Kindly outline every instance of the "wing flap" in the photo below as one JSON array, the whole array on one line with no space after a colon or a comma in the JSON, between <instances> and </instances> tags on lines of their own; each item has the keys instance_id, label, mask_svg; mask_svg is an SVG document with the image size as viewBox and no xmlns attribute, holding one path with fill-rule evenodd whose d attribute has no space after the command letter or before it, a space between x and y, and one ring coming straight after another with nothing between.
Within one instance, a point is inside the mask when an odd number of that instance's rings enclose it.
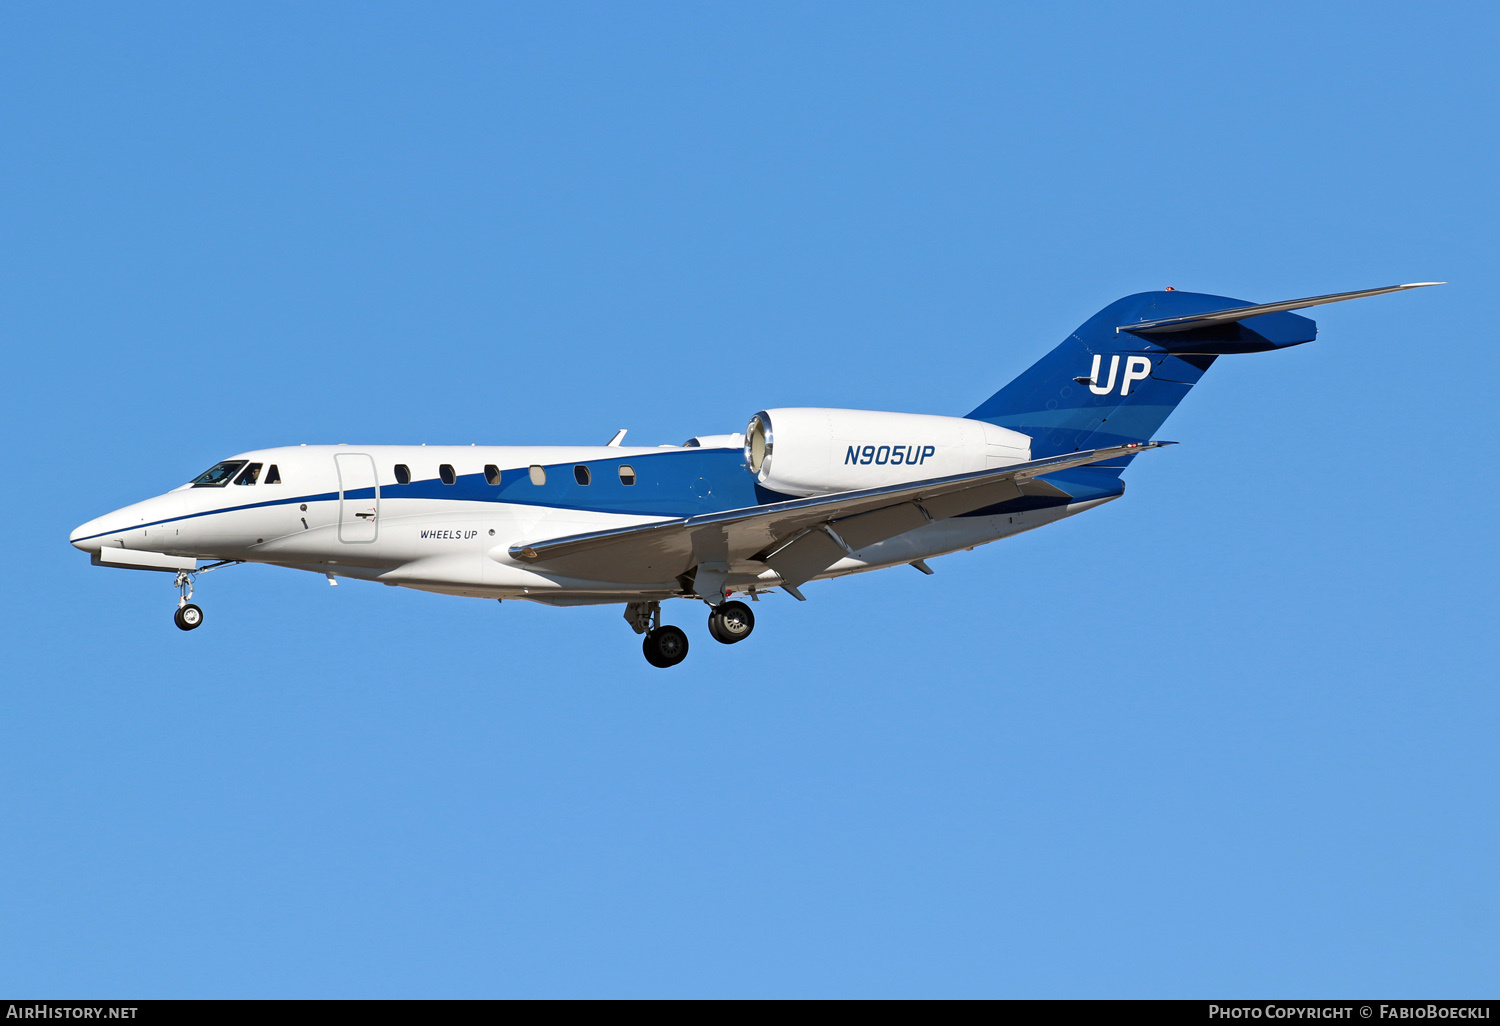
<instances>
[{"instance_id":1,"label":"wing flap","mask_svg":"<svg viewBox=\"0 0 1500 1026\"><path fill-rule=\"evenodd\" d=\"M832 525L837 534L851 550L857 551L877 542L914 530L940 518L924 511L924 507L912 502L906 502L835 521Z\"/></svg>"},{"instance_id":2,"label":"wing flap","mask_svg":"<svg viewBox=\"0 0 1500 1026\"><path fill-rule=\"evenodd\" d=\"M925 506L914 502L905 502L839 520L810 529L764 560L787 583L797 585L809 580L843 558L871 545L921 527L938 519L927 512ZM966 495L987 490L982 488L956 494ZM1012 482L1005 482L1018 494Z\"/></svg>"},{"instance_id":3,"label":"wing flap","mask_svg":"<svg viewBox=\"0 0 1500 1026\"><path fill-rule=\"evenodd\" d=\"M945 519L967 512L1021 497L1022 493L1015 478L1010 478L958 491L949 492L922 499L922 507L935 520Z\"/></svg>"},{"instance_id":4,"label":"wing flap","mask_svg":"<svg viewBox=\"0 0 1500 1026\"><path fill-rule=\"evenodd\" d=\"M776 571L786 583L795 585L803 583L847 555L845 548L839 544L826 528L820 526L806 531L765 559L766 565Z\"/></svg>"}]
</instances>

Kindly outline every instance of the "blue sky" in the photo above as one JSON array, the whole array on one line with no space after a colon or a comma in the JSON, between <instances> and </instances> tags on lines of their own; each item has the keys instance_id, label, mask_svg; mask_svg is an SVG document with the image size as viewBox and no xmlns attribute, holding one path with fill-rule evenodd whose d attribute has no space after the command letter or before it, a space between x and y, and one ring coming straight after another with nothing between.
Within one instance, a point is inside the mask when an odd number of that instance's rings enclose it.
<instances>
[{"instance_id":1,"label":"blue sky","mask_svg":"<svg viewBox=\"0 0 1500 1026\"><path fill-rule=\"evenodd\" d=\"M1495 994L1500 935L1493 457L1497 14L1482 4L859 5L30 5L0 12L0 286L10 583L0 599L8 670L0 687L0 992L42 996L1474 996ZM1430 278L1452 285L1322 309L1316 344L1219 361L1161 432L1183 445L1137 460L1123 501L1017 539L934 561L934 578L902 568L766 598L751 642L713 646L694 606L667 608L695 644L683 667L653 671L615 607L567 610L454 599L245 566L203 578L204 629L177 632L167 576L93 568L65 539L76 523L177 484L232 451L296 442L602 443L620 426L644 444L739 429L756 409L803 404L964 414L1112 299L1165 285L1262 301Z\"/></svg>"}]
</instances>

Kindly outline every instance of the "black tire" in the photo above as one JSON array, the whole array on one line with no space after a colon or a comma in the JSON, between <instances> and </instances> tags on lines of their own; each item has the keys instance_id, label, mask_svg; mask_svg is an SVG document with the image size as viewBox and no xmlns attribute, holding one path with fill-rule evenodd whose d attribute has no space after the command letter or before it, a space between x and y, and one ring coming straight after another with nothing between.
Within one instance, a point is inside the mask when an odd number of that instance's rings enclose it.
<instances>
[{"instance_id":1,"label":"black tire","mask_svg":"<svg viewBox=\"0 0 1500 1026\"><path fill-rule=\"evenodd\" d=\"M650 664L659 668L666 668L676 665L684 660L688 654L689 644L686 634L679 628L671 625L667 625L648 632L643 641L643 653Z\"/></svg>"},{"instance_id":2,"label":"black tire","mask_svg":"<svg viewBox=\"0 0 1500 1026\"><path fill-rule=\"evenodd\" d=\"M642 643L643 654L648 663L655 667L664 668L670 664L662 662L655 643L654 631L648 631L644 637Z\"/></svg>"},{"instance_id":3,"label":"black tire","mask_svg":"<svg viewBox=\"0 0 1500 1026\"><path fill-rule=\"evenodd\" d=\"M174 614L174 621L181 630L188 631L195 629L202 624L204 617L201 607L191 602L180 607Z\"/></svg>"},{"instance_id":4,"label":"black tire","mask_svg":"<svg viewBox=\"0 0 1500 1026\"><path fill-rule=\"evenodd\" d=\"M754 629L754 613L747 604L737 601L724 602L710 612L708 623L710 634L716 640L724 644L734 644L747 638Z\"/></svg>"}]
</instances>

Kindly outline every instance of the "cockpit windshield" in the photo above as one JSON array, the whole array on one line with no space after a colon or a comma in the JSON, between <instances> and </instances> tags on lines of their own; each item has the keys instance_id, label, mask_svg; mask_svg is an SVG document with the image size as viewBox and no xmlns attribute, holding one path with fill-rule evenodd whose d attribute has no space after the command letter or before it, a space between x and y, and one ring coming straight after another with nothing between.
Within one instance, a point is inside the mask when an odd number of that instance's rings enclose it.
<instances>
[{"instance_id":1,"label":"cockpit windshield","mask_svg":"<svg viewBox=\"0 0 1500 1026\"><path fill-rule=\"evenodd\" d=\"M193 487L223 487L230 481L241 468L245 467L247 460L228 460L217 464L194 479L191 483Z\"/></svg>"}]
</instances>

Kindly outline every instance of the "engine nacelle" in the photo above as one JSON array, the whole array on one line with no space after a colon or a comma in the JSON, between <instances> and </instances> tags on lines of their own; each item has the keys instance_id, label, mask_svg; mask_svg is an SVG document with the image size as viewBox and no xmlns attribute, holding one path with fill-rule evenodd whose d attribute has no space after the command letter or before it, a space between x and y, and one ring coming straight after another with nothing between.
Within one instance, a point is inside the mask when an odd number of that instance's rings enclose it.
<instances>
[{"instance_id":1,"label":"engine nacelle","mask_svg":"<svg viewBox=\"0 0 1500 1026\"><path fill-rule=\"evenodd\" d=\"M1029 460L1031 439L1025 434L969 418L824 408L787 408L758 412L750 421L744 438L748 467L762 486L782 494L806 496L898 484L1008 466Z\"/></svg>"}]
</instances>

